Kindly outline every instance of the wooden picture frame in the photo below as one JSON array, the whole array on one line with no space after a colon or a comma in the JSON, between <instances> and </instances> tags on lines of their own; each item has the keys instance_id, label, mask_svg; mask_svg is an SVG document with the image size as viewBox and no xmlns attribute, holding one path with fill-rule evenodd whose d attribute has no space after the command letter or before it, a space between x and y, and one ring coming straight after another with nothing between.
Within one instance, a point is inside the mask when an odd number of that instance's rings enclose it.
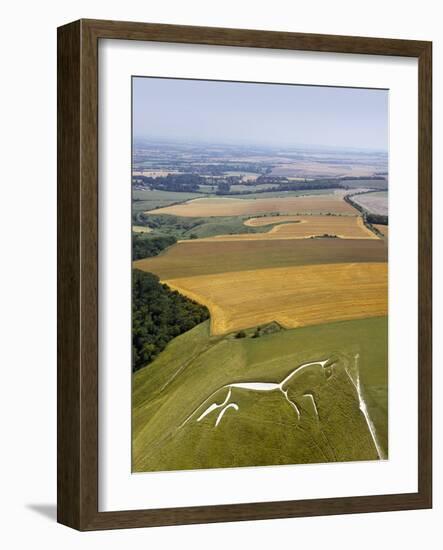
<instances>
[{"instance_id":1,"label":"wooden picture frame","mask_svg":"<svg viewBox=\"0 0 443 550\"><path fill-rule=\"evenodd\" d=\"M432 507L432 375L431 371L432 199L432 82L432 46L431 42L372 38L321 35L94 20L80 20L58 28L58 522L80 530L93 530L340 514L428 508ZM419 190L419 266L418 487L416 493L289 501L108 512L98 512L98 178L98 43L100 39L131 40L312 51L418 58L419 114L418 172Z\"/></svg>"}]
</instances>

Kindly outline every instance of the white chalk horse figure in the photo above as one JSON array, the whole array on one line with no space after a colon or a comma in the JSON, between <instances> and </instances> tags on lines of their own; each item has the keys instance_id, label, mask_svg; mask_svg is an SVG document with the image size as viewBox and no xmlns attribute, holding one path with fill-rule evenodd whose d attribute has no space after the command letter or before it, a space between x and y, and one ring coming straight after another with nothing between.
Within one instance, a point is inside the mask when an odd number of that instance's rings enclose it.
<instances>
[{"instance_id":1,"label":"white chalk horse figure","mask_svg":"<svg viewBox=\"0 0 443 550\"><path fill-rule=\"evenodd\" d=\"M180 428L190 423L199 423L206 418L214 418L214 428L219 427L226 413L239 411L239 405L233 399L233 390L238 389L246 391L263 392L280 392L294 411L298 423L307 415L316 422L320 421L318 406L312 387L312 379L316 380L318 385L319 375L322 383L326 383L333 374L338 364L343 367L346 375L355 392L355 400L365 420L379 458L384 458L383 451L378 442L374 426L369 416L365 402L362 395L358 365L359 355L355 354L353 363L349 361L347 357L336 357L306 362L293 369L284 379L277 383L272 382L250 381L227 384L219 388L210 395L183 421ZM220 393L224 397L221 401ZM222 393L225 389L226 393Z\"/></svg>"},{"instance_id":2,"label":"white chalk horse figure","mask_svg":"<svg viewBox=\"0 0 443 550\"><path fill-rule=\"evenodd\" d=\"M301 417L301 412L300 407L295 400L291 399L289 395L289 390L293 382L304 372L309 369L319 371L326 378L330 376L333 363L328 359L313 361L298 366L292 371L279 383L263 382L243 382L228 384L219 388L201 403L185 420L181 426L183 426L191 421L199 422L215 411L219 411L215 419L214 427L218 426L226 412L231 409L236 411L240 410L238 404L231 401L232 391L235 388L252 391L263 392L280 391L284 397L295 411L299 421ZM300 397L306 397L311 402L314 412L318 415L315 399L312 393L302 393ZM218 404L216 400L216 395L223 390L227 390L224 400Z\"/></svg>"}]
</instances>

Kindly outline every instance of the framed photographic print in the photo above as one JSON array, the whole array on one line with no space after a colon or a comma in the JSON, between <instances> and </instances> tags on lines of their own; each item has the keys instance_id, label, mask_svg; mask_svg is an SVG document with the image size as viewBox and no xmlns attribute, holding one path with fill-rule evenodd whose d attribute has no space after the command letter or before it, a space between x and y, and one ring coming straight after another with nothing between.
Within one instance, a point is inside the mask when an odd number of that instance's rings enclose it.
<instances>
[{"instance_id":1,"label":"framed photographic print","mask_svg":"<svg viewBox=\"0 0 443 550\"><path fill-rule=\"evenodd\" d=\"M431 327L431 42L84 20L60 27L58 31L58 521L76 529L88 530L428 508L432 506Z\"/></svg>"}]
</instances>

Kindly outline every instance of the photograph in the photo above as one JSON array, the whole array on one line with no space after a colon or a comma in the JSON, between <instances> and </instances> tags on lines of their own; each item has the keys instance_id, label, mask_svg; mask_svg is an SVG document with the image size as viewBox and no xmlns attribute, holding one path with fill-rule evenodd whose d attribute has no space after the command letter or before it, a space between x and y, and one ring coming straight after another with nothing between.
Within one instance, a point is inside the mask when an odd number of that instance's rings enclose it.
<instances>
[{"instance_id":1,"label":"photograph","mask_svg":"<svg viewBox=\"0 0 443 550\"><path fill-rule=\"evenodd\" d=\"M23 2L5 5L2 129L4 133L3 268L2 417L3 524L0 547L33 550L40 540L46 550L148 549L159 550L265 550L283 541L322 550L434 550L443 526L443 491L432 471L443 461L443 400L438 399L443 373L438 365L443 319L438 282L443 280L443 183L443 155L432 154L443 147L442 75L443 37L438 9L427 0L410 9L379 0L363 5L348 0L262 3L225 0L218 5L200 0L156 2Z\"/></svg>"},{"instance_id":2,"label":"photograph","mask_svg":"<svg viewBox=\"0 0 443 550\"><path fill-rule=\"evenodd\" d=\"M271 83L165 78L132 76L132 189L132 472L148 472L388 460L388 284L389 90Z\"/></svg>"}]
</instances>

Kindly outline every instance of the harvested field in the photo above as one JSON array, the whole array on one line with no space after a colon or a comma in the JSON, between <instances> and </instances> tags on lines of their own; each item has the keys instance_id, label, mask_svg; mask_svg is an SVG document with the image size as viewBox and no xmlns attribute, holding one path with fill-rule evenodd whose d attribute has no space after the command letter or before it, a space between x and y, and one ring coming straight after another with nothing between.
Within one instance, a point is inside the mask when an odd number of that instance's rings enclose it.
<instances>
[{"instance_id":1,"label":"harvested field","mask_svg":"<svg viewBox=\"0 0 443 550\"><path fill-rule=\"evenodd\" d=\"M375 224L374 222L373 226L380 231L383 235L383 237L382 238L385 243L386 246L388 246L389 238L389 226L387 225Z\"/></svg>"},{"instance_id":2,"label":"harvested field","mask_svg":"<svg viewBox=\"0 0 443 550\"><path fill-rule=\"evenodd\" d=\"M253 218L246 221L244 224L252 227L261 227L271 224L278 224L265 233L256 233L232 235L218 235L204 240L222 240L227 241L250 240L269 240L292 239L303 239L312 237L333 236L345 239L377 239L378 237L370 230L365 226L361 217L347 216L269 216L271 217Z\"/></svg>"},{"instance_id":3,"label":"harvested field","mask_svg":"<svg viewBox=\"0 0 443 550\"><path fill-rule=\"evenodd\" d=\"M167 285L188 297L207 306L211 314L211 334L220 335L274 321L287 328L293 328L330 322L386 315L387 311L387 263L347 263L278 268L224 273L163 280Z\"/></svg>"},{"instance_id":4,"label":"harvested field","mask_svg":"<svg viewBox=\"0 0 443 550\"><path fill-rule=\"evenodd\" d=\"M353 195L352 200L363 207L371 213L382 215L388 215L388 191L381 191L379 192L375 192L367 193L359 195Z\"/></svg>"},{"instance_id":5,"label":"harvested field","mask_svg":"<svg viewBox=\"0 0 443 550\"><path fill-rule=\"evenodd\" d=\"M132 231L135 233L148 233L152 232L152 229L149 227L145 226L141 226L133 225L132 227Z\"/></svg>"},{"instance_id":6,"label":"harvested field","mask_svg":"<svg viewBox=\"0 0 443 550\"><path fill-rule=\"evenodd\" d=\"M192 200L182 204L173 205L144 213L165 214L188 217L236 216L262 214L274 212L289 214L300 214L304 213L321 214L331 213L357 215L357 211L339 196L335 195L312 195L304 196L250 199L230 198L201 198Z\"/></svg>"},{"instance_id":7,"label":"harvested field","mask_svg":"<svg viewBox=\"0 0 443 550\"><path fill-rule=\"evenodd\" d=\"M387 252L385 244L381 239L358 240L354 239L344 240L340 239L298 239L300 240L258 241L215 241L193 240L176 244L158 256L134 261L135 268L154 273L163 279L236 271L304 265L313 265L333 263L387 262Z\"/></svg>"},{"instance_id":8,"label":"harvested field","mask_svg":"<svg viewBox=\"0 0 443 550\"><path fill-rule=\"evenodd\" d=\"M297 162L282 163L273 168L271 175L280 176L310 177L311 178L350 176L355 177L372 176L374 169L374 165L370 164L354 163L350 158L348 162L338 163L334 162L330 163L324 162L319 162L314 159L309 160L297 160Z\"/></svg>"}]
</instances>

